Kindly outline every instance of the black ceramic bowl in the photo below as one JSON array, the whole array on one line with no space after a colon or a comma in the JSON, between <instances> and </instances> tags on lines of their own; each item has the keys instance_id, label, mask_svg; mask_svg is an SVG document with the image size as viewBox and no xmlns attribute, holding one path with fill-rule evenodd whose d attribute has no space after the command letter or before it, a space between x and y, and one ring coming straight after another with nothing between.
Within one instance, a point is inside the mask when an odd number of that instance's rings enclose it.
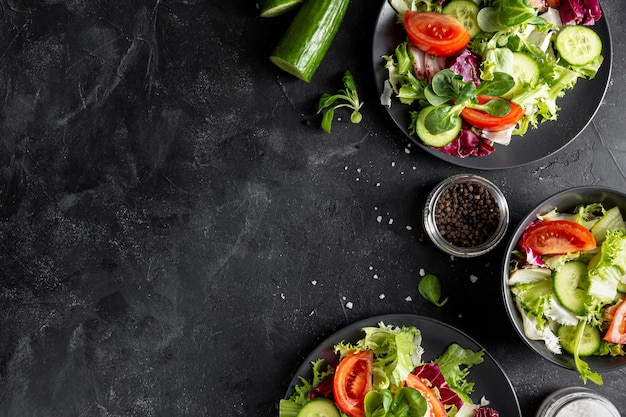
<instances>
[{"instance_id":1,"label":"black ceramic bowl","mask_svg":"<svg viewBox=\"0 0 626 417\"><path fill-rule=\"evenodd\" d=\"M515 305L514 297L508 284L509 278L509 269L513 251L516 247L524 231L532 222L536 220L538 215L542 215L556 208L561 213L571 212L577 205L601 202L606 210L619 205L622 216L626 216L626 192L611 188L599 186L582 186L560 192L546 199L530 212L516 227L505 251L502 275L502 290L506 311L514 327L519 335L530 348L540 355L553 363L571 369L576 370L573 356L565 352L559 355L552 354L546 347L543 341L530 340L524 333L522 317ZM599 372L612 370L626 366L626 357L596 356L590 356L584 358L592 370Z\"/></svg>"}]
</instances>

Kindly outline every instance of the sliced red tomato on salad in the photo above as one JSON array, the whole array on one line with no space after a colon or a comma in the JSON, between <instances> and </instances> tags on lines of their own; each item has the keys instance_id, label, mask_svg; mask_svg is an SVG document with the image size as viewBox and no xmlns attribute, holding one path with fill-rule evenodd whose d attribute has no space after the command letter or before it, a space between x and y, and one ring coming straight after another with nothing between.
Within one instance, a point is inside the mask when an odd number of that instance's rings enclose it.
<instances>
[{"instance_id":1,"label":"sliced red tomato on salad","mask_svg":"<svg viewBox=\"0 0 626 417\"><path fill-rule=\"evenodd\" d=\"M407 376L406 382L406 386L416 389L421 392L422 395L426 400L428 404L428 412L425 417L445 417L447 416L444 404L441 401L437 395L421 378L412 373Z\"/></svg>"},{"instance_id":2,"label":"sliced red tomato on salad","mask_svg":"<svg viewBox=\"0 0 626 417\"><path fill-rule=\"evenodd\" d=\"M590 250L596 248L596 242L594 237L588 229L579 223L567 220L553 220L549 221L539 221L531 225L524 233L520 243L522 247L530 248L537 255L564 254Z\"/></svg>"},{"instance_id":3,"label":"sliced red tomato on salad","mask_svg":"<svg viewBox=\"0 0 626 417\"><path fill-rule=\"evenodd\" d=\"M419 12L410 10L405 12L404 21L405 28L409 39L413 44L426 53L440 57L447 57L455 55L462 51L468 44L470 40L470 35L460 21L453 16L434 12Z\"/></svg>"},{"instance_id":4,"label":"sliced red tomato on salad","mask_svg":"<svg viewBox=\"0 0 626 417\"><path fill-rule=\"evenodd\" d=\"M365 417L364 404L364 397L372 388L372 375L373 353L371 350L362 350L362 351L351 353L341 360L336 369L333 384L333 390L335 402L338 408L350 417Z\"/></svg>"},{"instance_id":5,"label":"sliced red tomato on salad","mask_svg":"<svg viewBox=\"0 0 626 417\"><path fill-rule=\"evenodd\" d=\"M484 95L479 95L477 98L478 104L484 104L492 100L503 100L507 101L511 107L510 111L504 116L494 116L484 111L467 107L461 111L461 117L468 123L477 128L492 131L500 131L508 129L514 126L524 115L524 110L518 105L503 98Z\"/></svg>"},{"instance_id":6,"label":"sliced red tomato on salad","mask_svg":"<svg viewBox=\"0 0 626 417\"><path fill-rule=\"evenodd\" d=\"M616 307L612 315L613 315L608 329L604 337L606 341L618 344L626 344L626 300L622 300Z\"/></svg>"}]
</instances>

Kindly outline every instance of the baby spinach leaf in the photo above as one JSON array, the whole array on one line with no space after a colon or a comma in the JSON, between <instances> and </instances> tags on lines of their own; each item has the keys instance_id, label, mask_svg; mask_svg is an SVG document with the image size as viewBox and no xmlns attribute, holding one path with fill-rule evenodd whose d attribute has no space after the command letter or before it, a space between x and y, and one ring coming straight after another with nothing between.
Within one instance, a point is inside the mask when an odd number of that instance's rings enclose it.
<instances>
[{"instance_id":1,"label":"baby spinach leaf","mask_svg":"<svg viewBox=\"0 0 626 417\"><path fill-rule=\"evenodd\" d=\"M440 283L438 277L432 274L426 274L420 281L418 285L418 290L422 297L428 301L439 307L441 307L447 302L448 298L446 298L440 302L441 294L441 288Z\"/></svg>"},{"instance_id":2,"label":"baby spinach leaf","mask_svg":"<svg viewBox=\"0 0 626 417\"><path fill-rule=\"evenodd\" d=\"M515 84L515 81L512 76L506 73L500 72L493 72L493 79L486 81L482 82L476 89L476 94L478 95L482 94L492 96L501 96L508 92Z\"/></svg>"}]
</instances>

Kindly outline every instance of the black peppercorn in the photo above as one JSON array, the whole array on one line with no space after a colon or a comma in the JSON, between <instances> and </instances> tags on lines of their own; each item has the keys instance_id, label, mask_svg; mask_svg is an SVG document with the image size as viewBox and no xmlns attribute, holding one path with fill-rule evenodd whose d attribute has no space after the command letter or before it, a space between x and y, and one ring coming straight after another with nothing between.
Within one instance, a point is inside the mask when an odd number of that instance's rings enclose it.
<instances>
[{"instance_id":1,"label":"black peppercorn","mask_svg":"<svg viewBox=\"0 0 626 417\"><path fill-rule=\"evenodd\" d=\"M496 232L500 219L500 211L496 200L489 190L479 184L467 183L457 183L442 192L437 200L434 213L435 223L442 237L451 244L458 247L475 247L485 242Z\"/></svg>"}]
</instances>

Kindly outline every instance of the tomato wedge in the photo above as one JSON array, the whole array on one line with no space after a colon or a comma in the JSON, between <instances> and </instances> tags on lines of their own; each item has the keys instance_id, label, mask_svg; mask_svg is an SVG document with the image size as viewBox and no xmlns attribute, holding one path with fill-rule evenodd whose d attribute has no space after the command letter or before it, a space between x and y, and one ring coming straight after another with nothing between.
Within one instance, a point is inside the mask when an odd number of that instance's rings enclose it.
<instances>
[{"instance_id":1,"label":"tomato wedge","mask_svg":"<svg viewBox=\"0 0 626 417\"><path fill-rule=\"evenodd\" d=\"M564 220L553 220L551 221L539 221L530 226L524 233L520 242L522 247L530 248L536 255L557 254L564 254L582 251L590 250L596 247L596 242L594 237L589 230L580 224L572 221Z\"/></svg>"},{"instance_id":2,"label":"tomato wedge","mask_svg":"<svg viewBox=\"0 0 626 417\"><path fill-rule=\"evenodd\" d=\"M372 389L372 373L373 353L370 349L348 354L336 367L333 383L333 389L335 402L339 409L351 417L365 417L364 405L363 401L365 396Z\"/></svg>"},{"instance_id":3,"label":"tomato wedge","mask_svg":"<svg viewBox=\"0 0 626 417\"><path fill-rule=\"evenodd\" d=\"M462 51L466 47L470 40L470 34L460 22L460 21L453 16L434 12L418 12L409 10L405 12L404 21L404 25L409 39L413 44L426 53L441 57L447 57L455 55Z\"/></svg>"},{"instance_id":4,"label":"tomato wedge","mask_svg":"<svg viewBox=\"0 0 626 417\"><path fill-rule=\"evenodd\" d=\"M613 313L613 317L604 338L606 341L619 344L626 344L626 300L622 300L617 306L617 307Z\"/></svg>"},{"instance_id":5,"label":"tomato wedge","mask_svg":"<svg viewBox=\"0 0 626 417\"><path fill-rule=\"evenodd\" d=\"M429 410L425 417L446 417L446 413L444 405L434 391L430 389L426 383L422 379L412 373L407 376L406 382L406 386L419 390L427 401Z\"/></svg>"},{"instance_id":6,"label":"tomato wedge","mask_svg":"<svg viewBox=\"0 0 626 417\"><path fill-rule=\"evenodd\" d=\"M518 105L512 102L508 101L512 109L505 116L493 116L481 110L469 108L462 109L461 116L466 122L479 129L483 129L491 131L501 131L513 127L524 115L524 110ZM484 104L492 100L506 100L499 97L496 97L484 95L480 95L476 98L479 104Z\"/></svg>"}]
</instances>

